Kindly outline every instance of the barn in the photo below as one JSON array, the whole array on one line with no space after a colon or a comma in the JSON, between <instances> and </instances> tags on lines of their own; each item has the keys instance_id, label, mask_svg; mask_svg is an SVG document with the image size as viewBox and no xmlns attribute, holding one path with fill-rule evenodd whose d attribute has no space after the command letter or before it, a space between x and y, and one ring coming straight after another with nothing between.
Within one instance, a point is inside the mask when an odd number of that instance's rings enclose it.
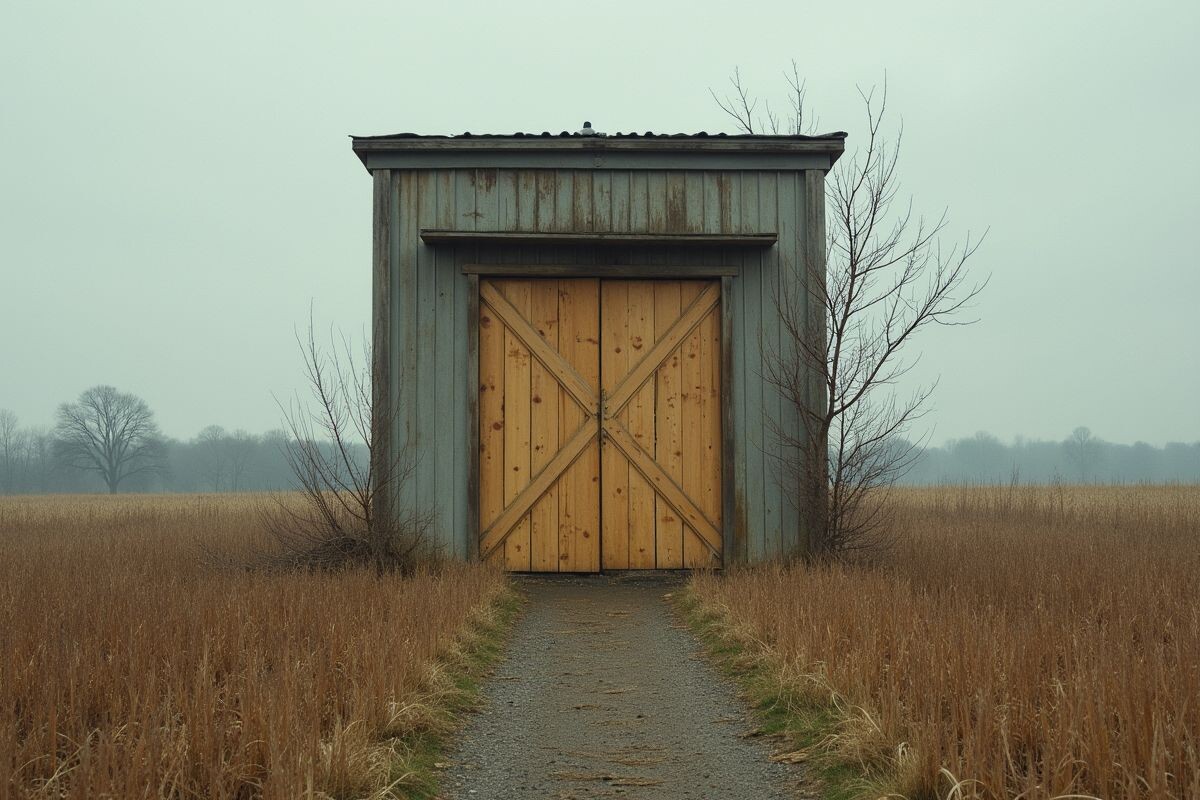
<instances>
[{"instance_id":1,"label":"barn","mask_svg":"<svg viewBox=\"0 0 1200 800\"><path fill-rule=\"evenodd\" d=\"M432 540L446 557L491 560L520 572L579 572L716 567L776 559L806 548L809 516L786 468L778 431L800 424L797 411L764 376L767 357L784 339L776 292L823 273L825 174L843 151L845 133L818 136L595 134L587 125L582 133L433 136L406 134L352 137L353 149L373 178L373 361L376 452L410 458L414 473L387 499L386 514L420 511L433 518Z\"/></svg>"}]
</instances>

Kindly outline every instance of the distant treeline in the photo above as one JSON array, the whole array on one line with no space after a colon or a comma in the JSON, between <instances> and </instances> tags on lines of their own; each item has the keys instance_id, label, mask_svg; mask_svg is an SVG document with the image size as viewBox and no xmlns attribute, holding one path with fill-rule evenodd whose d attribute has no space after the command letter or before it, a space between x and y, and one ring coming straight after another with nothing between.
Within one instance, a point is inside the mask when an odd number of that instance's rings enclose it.
<instances>
[{"instance_id":1,"label":"distant treeline","mask_svg":"<svg viewBox=\"0 0 1200 800\"><path fill-rule=\"evenodd\" d=\"M282 490L295 488L295 477L285 457L285 446L289 437L283 430L277 430L258 435L239 430L229 432L217 426L210 426L188 441L167 438L162 440L161 468L132 475L124 479L119 490L123 492L214 492ZM56 455L53 429L18 428L6 434L0 429L0 493L67 493L108 491L97 472L82 470L64 463ZM358 456L365 461L367 448L358 445Z\"/></svg>"},{"instance_id":2,"label":"distant treeline","mask_svg":"<svg viewBox=\"0 0 1200 800\"><path fill-rule=\"evenodd\" d=\"M900 482L913 485L959 483L1116 483L1200 483L1200 443L1172 443L1160 448L1141 442L1130 445L1111 443L1095 437L1085 428L1079 428L1063 441L1038 441L1019 439L1007 444L986 433L925 448ZM188 441L164 438L157 468L125 477L119 489L123 492L218 492L287 490L295 487L295 478L284 453L289 436L283 429L256 434L210 426ZM0 493L59 493L107 491L97 472L79 469L56 457L55 432L48 428L19 428L10 412L0 419ZM355 447L358 461L366 460L366 447Z\"/></svg>"},{"instance_id":3,"label":"distant treeline","mask_svg":"<svg viewBox=\"0 0 1200 800\"><path fill-rule=\"evenodd\" d=\"M982 483L989 484L1017 481L1021 483L1200 483L1200 443L1169 443L1163 448L1144 443L1117 444L1094 437L1087 428L1078 428L1062 441L1029 440L1018 438L1008 445L991 434L981 432L972 437L950 441L941 446L925 448L901 481L906 484Z\"/></svg>"}]
</instances>

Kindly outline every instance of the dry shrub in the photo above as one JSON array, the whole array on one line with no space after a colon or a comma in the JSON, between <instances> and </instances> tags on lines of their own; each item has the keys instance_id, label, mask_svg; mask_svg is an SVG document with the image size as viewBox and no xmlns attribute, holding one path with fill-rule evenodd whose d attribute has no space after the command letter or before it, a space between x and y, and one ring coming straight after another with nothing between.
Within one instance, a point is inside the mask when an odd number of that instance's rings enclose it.
<instances>
[{"instance_id":1,"label":"dry shrub","mask_svg":"<svg viewBox=\"0 0 1200 800\"><path fill-rule=\"evenodd\" d=\"M773 664L789 682L826 680L841 704L843 723L830 742L833 750L874 770L884 789L912 797L1047 798L1075 794L1112 798L1197 798L1200 789L1200 487L1022 487L897 490L893 509L901 534L895 549L876 565L797 565L697 576L692 585L698 596L768 646Z\"/></svg>"},{"instance_id":2,"label":"dry shrub","mask_svg":"<svg viewBox=\"0 0 1200 800\"><path fill-rule=\"evenodd\" d=\"M427 700L432 660L450 652L468 620L502 591L503 576L485 567L460 565L403 576L367 568L278 574L214 568L198 556L198 545L217 543L231 552L257 553L268 537L255 528L262 497L72 497L0 498L0 751L0 797L130 797L281 798L376 795L398 779L384 739L420 724L414 708Z\"/></svg>"},{"instance_id":3,"label":"dry shrub","mask_svg":"<svg viewBox=\"0 0 1200 800\"><path fill-rule=\"evenodd\" d=\"M298 487L291 497L274 505L261 519L274 547L255 560L281 569L337 569L371 566L380 571L408 572L432 564L440 555L429 533L436 516L433 511L401 503L416 474L417 460L407 443L393 449L389 432L403 427L394 410L387 415L376 402L369 346L365 358L358 359L348 338L331 333L327 345L318 341L311 313L305 336L297 332L308 388L307 403L298 396L288 405L281 404L288 436L282 451Z\"/></svg>"}]
</instances>

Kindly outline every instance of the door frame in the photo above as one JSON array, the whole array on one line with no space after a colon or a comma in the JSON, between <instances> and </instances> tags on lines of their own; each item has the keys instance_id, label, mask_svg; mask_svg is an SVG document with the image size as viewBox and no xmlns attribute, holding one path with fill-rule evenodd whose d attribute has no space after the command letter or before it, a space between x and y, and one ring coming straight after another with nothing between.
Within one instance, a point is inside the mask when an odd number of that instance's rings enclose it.
<instances>
[{"instance_id":1,"label":"door frame","mask_svg":"<svg viewBox=\"0 0 1200 800\"><path fill-rule=\"evenodd\" d=\"M721 372L720 405L722 449L721 479L722 517L722 569L741 561L735 548L739 537L737 532L735 478L736 463L741 456L733 435L733 320L732 299L733 279L738 273L737 267L720 267L665 265L630 266L624 265L554 265L552 273L543 265L499 264L467 264L462 267L468 282L468 304L467 371L468 443L467 520L470 545L467 549L469 560L479 561L481 531L479 497L480 484L479 417L479 347L480 275L515 278L541 279L554 278L596 278L604 280L673 279L720 279L719 319L721 338L720 367ZM600 572L606 571L601 555Z\"/></svg>"}]
</instances>

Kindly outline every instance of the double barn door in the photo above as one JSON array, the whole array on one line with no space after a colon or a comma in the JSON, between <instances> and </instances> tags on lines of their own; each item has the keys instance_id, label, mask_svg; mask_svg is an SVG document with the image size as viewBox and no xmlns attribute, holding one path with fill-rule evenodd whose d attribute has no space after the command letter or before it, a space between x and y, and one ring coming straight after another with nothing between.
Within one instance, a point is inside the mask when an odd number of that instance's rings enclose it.
<instances>
[{"instance_id":1,"label":"double barn door","mask_svg":"<svg viewBox=\"0 0 1200 800\"><path fill-rule=\"evenodd\" d=\"M722 565L720 285L714 281L572 279L481 279L479 287L479 511L481 556L515 571L593 572L603 569L675 569Z\"/></svg>"}]
</instances>

